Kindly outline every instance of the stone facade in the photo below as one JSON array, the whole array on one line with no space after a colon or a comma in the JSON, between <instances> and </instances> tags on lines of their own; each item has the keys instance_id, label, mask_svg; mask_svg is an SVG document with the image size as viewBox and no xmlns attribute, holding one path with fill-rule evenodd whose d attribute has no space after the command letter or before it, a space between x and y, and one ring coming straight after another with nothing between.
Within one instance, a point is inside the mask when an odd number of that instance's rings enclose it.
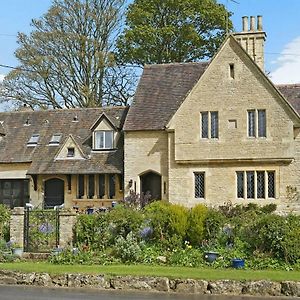
<instances>
[{"instance_id":1,"label":"stone facade","mask_svg":"<svg viewBox=\"0 0 300 300\"><path fill-rule=\"evenodd\" d=\"M134 181L134 190L141 192L141 174L151 169L162 176L162 185L165 191L161 198L190 207L202 203L213 206L217 206L229 201L240 204L251 202L263 205L271 203L276 203L280 211L300 211L300 205L298 194L300 190L300 183L298 174L300 171L299 116L233 37L229 37L212 60L202 76L193 87L163 130L126 131L125 138L125 182ZM251 109L257 115L258 109L266 112L266 137L248 137L248 113ZM218 112L218 138L201 138L201 112ZM246 178L246 172L255 172L254 197L247 197L247 178L244 179L244 197L237 197L237 172L243 172ZM195 173L204 173L204 197L195 198ZM264 197L257 197L257 173L264 173ZM274 173L274 196L268 196L268 173ZM292 188L295 192L294 198L288 197L287 188ZM256 117L256 129L259 122Z\"/></svg>"}]
</instances>

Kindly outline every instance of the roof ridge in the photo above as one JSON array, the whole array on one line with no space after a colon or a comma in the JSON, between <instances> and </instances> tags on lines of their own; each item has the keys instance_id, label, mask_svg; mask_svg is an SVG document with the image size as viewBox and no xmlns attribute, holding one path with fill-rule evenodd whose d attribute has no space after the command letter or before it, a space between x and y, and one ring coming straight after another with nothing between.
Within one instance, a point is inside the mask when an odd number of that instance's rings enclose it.
<instances>
[{"instance_id":1,"label":"roof ridge","mask_svg":"<svg viewBox=\"0 0 300 300\"><path fill-rule=\"evenodd\" d=\"M275 84L275 86L280 87L300 87L300 83L289 83L285 84Z\"/></svg>"},{"instance_id":2,"label":"roof ridge","mask_svg":"<svg viewBox=\"0 0 300 300\"><path fill-rule=\"evenodd\" d=\"M18 111L19 110L11 111L6 111L0 112L0 114L13 114L17 113L19 114L24 113L22 114L41 113L60 112L74 111L89 110L117 110L126 109L126 106L103 106L101 107L89 107L85 108L81 107L75 108L54 109L44 110L29 110L31 111L26 110L22 110Z\"/></svg>"},{"instance_id":3,"label":"roof ridge","mask_svg":"<svg viewBox=\"0 0 300 300\"><path fill-rule=\"evenodd\" d=\"M145 64L144 67L145 68L165 67L178 66L183 65L181 66L188 65L202 65L209 64L210 62L210 60L206 61L192 62L175 62L169 63L151 64Z\"/></svg>"}]
</instances>

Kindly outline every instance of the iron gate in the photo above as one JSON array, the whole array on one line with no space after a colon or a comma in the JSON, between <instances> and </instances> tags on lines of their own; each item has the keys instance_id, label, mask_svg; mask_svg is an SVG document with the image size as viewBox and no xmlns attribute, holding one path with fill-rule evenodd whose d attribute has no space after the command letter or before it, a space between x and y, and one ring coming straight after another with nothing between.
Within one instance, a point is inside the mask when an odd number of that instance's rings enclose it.
<instances>
[{"instance_id":1,"label":"iron gate","mask_svg":"<svg viewBox=\"0 0 300 300\"><path fill-rule=\"evenodd\" d=\"M28 207L25 211L24 222L24 251L27 252L39 253L46 252L50 252L59 245L59 210L30 210Z\"/></svg>"}]
</instances>

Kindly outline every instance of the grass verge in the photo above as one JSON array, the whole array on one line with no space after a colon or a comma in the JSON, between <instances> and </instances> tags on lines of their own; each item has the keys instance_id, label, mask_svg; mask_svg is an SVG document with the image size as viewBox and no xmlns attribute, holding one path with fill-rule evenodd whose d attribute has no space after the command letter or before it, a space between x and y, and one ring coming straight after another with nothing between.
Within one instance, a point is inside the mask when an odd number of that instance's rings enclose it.
<instances>
[{"instance_id":1,"label":"grass verge","mask_svg":"<svg viewBox=\"0 0 300 300\"><path fill-rule=\"evenodd\" d=\"M77 273L95 274L118 275L152 276L157 276L173 278L185 278L196 279L217 280L221 279L244 280L263 280L280 281L287 280L296 281L300 279L300 271L262 270L257 271L249 270L227 269L212 269L180 267L155 266L139 265L110 265L106 266L94 265L90 266L86 265L55 265L44 262L21 262L17 263L0 263L0 269L12 270L26 272L46 272L50 274Z\"/></svg>"}]
</instances>

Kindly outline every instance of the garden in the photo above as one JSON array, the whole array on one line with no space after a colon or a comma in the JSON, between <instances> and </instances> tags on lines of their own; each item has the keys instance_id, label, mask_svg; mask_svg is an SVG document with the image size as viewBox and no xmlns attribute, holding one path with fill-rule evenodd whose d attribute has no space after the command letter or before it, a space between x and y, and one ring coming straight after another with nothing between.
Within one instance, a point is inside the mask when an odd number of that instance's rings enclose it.
<instances>
[{"instance_id":1,"label":"garden","mask_svg":"<svg viewBox=\"0 0 300 300\"><path fill-rule=\"evenodd\" d=\"M183 206L162 201L157 201L147 204L131 194L123 203L116 206L108 212L78 215L76 224L74 228L74 240L72 246L52 253L47 260L49 265L85 265L106 266L134 265L153 266L159 268L182 267L225 270L234 267L249 270L267 270L300 271L300 216L291 214L283 216L275 214L276 205L272 204L260 207L254 204L249 204L245 206L226 204L217 208L208 208L201 203L190 209ZM9 240L8 222L9 218L9 212L5 207L0 206L1 251L0 262L12 261L17 257L5 255L4 249L12 246L4 242Z\"/></svg>"}]
</instances>

